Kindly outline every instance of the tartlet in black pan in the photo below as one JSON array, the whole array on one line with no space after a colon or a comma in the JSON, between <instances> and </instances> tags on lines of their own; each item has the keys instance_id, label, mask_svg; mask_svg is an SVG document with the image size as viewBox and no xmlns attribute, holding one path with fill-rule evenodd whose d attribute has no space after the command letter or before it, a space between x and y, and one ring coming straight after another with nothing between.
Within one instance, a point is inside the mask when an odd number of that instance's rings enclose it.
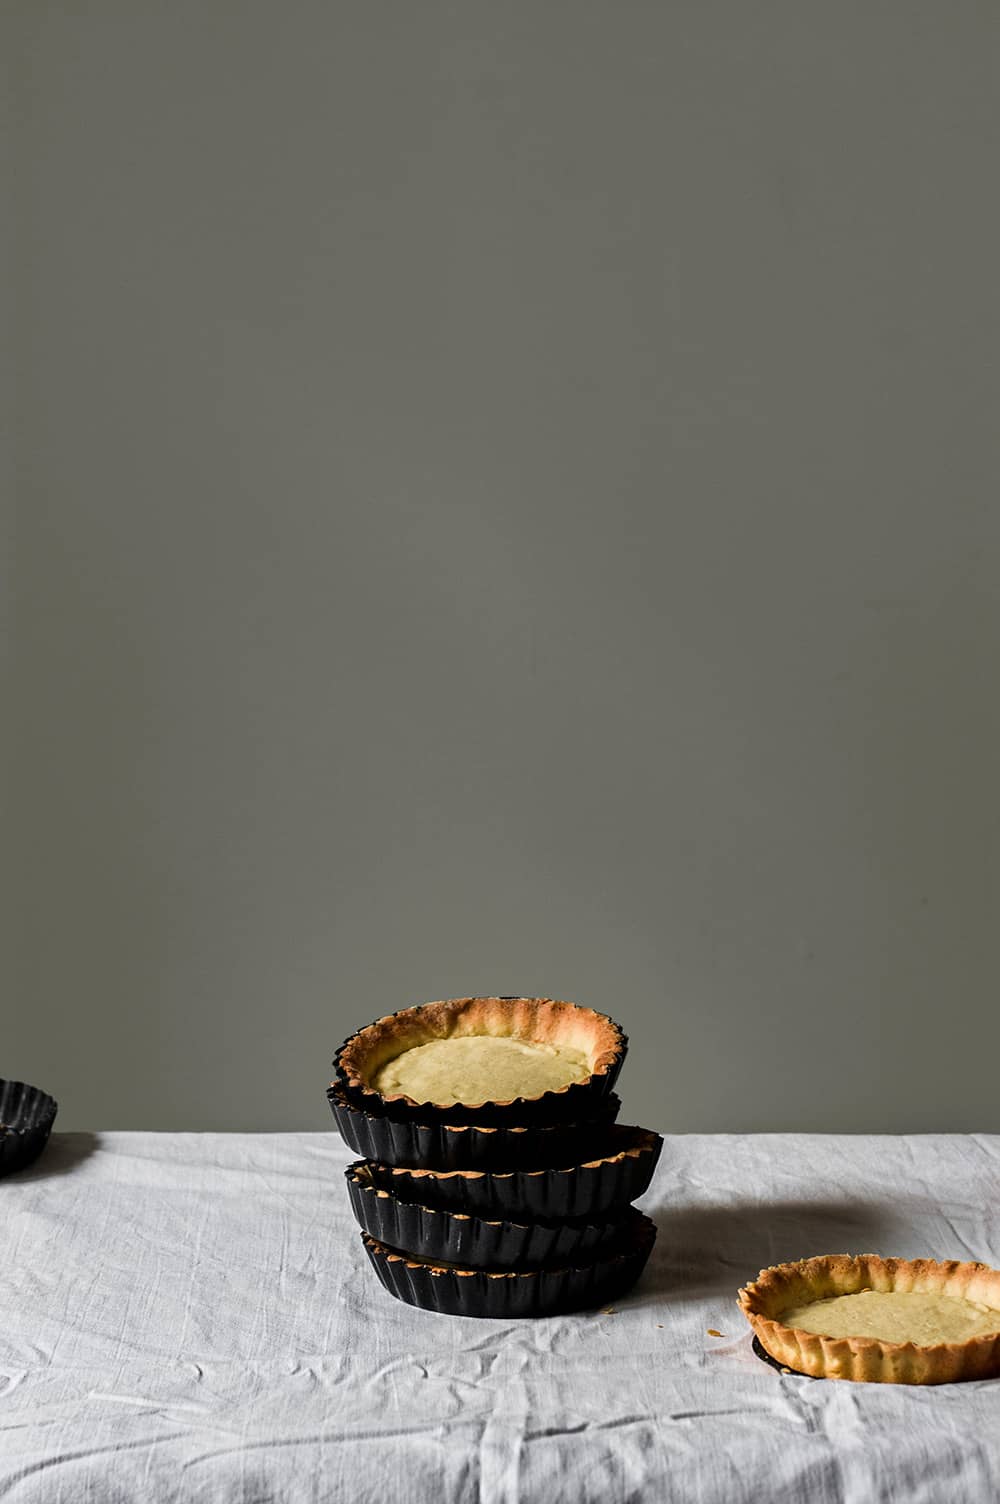
<instances>
[{"instance_id":1,"label":"tartlet in black pan","mask_svg":"<svg viewBox=\"0 0 1000 1504\"><path fill-rule=\"evenodd\" d=\"M597 1219L639 1198L648 1188L662 1148L662 1136L640 1127L614 1124L607 1133L603 1153L592 1159L557 1168L503 1170L410 1168L377 1162L368 1167L374 1183L400 1199L484 1217L561 1219L570 1218Z\"/></svg>"},{"instance_id":2,"label":"tartlet in black pan","mask_svg":"<svg viewBox=\"0 0 1000 1504\"><path fill-rule=\"evenodd\" d=\"M35 1160L46 1146L57 1112L57 1103L51 1096L38 1088L23 1082L0 1079L0 1175L10 1174L25 1167Z\"/></svg>"},{"instance_id":3,"label":"tartlet in black pan","mask_svg":"<svg viewBox=\"0 0 1000 1504\"><path fill-rule=\"evenodd\" d=\"M581 1121L536 1127L421 1122L397 1118L386 1108L378 1108L374 1102L367 1111L349 1100L344 1084L336 1081L328 1089L328 1099L337 1127L348 1146L363 1157L389 1166L436 1167L440 1169L540 1167L570 1164L602 1151L621 1105L618 1096L611 1092L593 1105L590 1116Z\"/></svg>"},{"instance_id":4,"label":"tartlet in black pan","mask_svg":"<svg viewBox=\"0 0 1000 1504\"><path fill-rule=\"evenodd\" d=\"M466 1268L525 1270L590 1262L611 1245L621 1241L624 1224L621 1216L594 1222L579 1220L516 1222L508 1220L491 1220L403 1201L376 1184L367 1161L358 1161L345 1172L352 1208L361 1228L383 1244L406 1251L416 1259L456 1264Z\"/></svg>"},{"instance_id":5,"label":"tartlet in black pan","mask_svg":"<svg viewBox=\"0 0 1000 1504\"><path fill-rule=\"evenodd\" d=\"M627 1049L627 1038L620 1026L607 1016L568 1002L546 998L468 997L425 1004L387 1015L353 1034L338 1050L334 1063L348 1100L364 1109L391 1110L392 1116L423 1122L470 1123L479 1126L532 1126L585 1119L613 1088Z\"/></svg>"},{"instance_id":6,"label":"tartlet in black pan","mask_svg":"<svg viewBox=\"0 0 1000 1504\"><path fill-rule=\"evenodd\" d=\"M487 1271L414 1258L362 1233L365 1249L380 1281L390 1293L409 1304L444 1314L505 1319L541 1316L592 1307L623 1295L637 1280L651 1252L656 1235L655 1225L640 1213L632 1211L624 1225L621 1242L589 1261L532 1271Z\"/></svg>"}]
</instances>

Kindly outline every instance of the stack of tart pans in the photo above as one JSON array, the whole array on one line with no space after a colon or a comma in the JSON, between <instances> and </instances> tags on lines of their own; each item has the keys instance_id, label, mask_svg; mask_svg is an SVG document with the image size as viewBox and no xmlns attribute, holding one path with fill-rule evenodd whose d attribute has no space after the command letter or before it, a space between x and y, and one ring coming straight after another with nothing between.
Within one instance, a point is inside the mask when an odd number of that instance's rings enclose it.
<instances>
[{"instance_id":1,"label":"stack of tart pans","mask_svg":"<svg viewBox=\"0 0 1000 1504\"><path fill-rule=\"evenodd\" d=\"M655 1132L617 1123L620 1101L613 1091L628 1045L622 1028L602 1014L550 999L468 998L410 1008L376 1021L347 1039L335 1057L336 1078L327 1093L337 1125L348 1146L362 1156L345 1171L350 1199L372 1267L388 1292L410 1304L448 1314L508 1318L594 1307L619 1296L637 1280L654 1245L656 1226L631 1205L649 1186L663 1142ZM502 1101L437 1103L378 1092L370 1082L382 1064L419 1043L480 1033L509 1035L527 1042L572 1043L587 1056L591 1074L560 1089Z\"/></svg>"}]
</instances>

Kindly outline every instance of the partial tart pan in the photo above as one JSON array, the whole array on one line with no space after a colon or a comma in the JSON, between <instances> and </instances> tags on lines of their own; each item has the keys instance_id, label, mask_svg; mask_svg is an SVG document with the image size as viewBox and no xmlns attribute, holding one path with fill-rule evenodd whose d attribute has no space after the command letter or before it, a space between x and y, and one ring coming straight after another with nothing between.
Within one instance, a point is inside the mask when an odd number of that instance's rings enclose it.
<instances>
[{"instance_id":1,"label":"partial tart pan","mask_svg":"<svg viewBox=\"0 0 1000 1504\"><path fill-rule=\"evenodd\" d=\"M830 1297L872 1290L880 1292L929 1293L963 1298L997 1310L1000 1324L1000 1272L980 1263L950 1261L885 1259L875 1255L841 1255L822 1256L767 1268L739 1292L738 1302L764 1351L780 1365L804 1376L850 1381L913 1384L934 1384L1000 1377L1000 1331L960 1341L927 1345L862 1337L830 1337L783 1325L781 1313L795 1306Z\"/></svg>"},{"instance_id":2,"label":"partial tart pan","mask_svg":"<svg viewBox=\"0 0 1000 1504\"><path fill-rule=\"evenodd\" d=\"M784 1376L790 1376L811 1378L812 1376L799 1373L772 1357L761 1344L759 1338L755 1335L752 1339L751 1347L755 1356L767 1365Z\"/></svg>"},{"instance_id":3,"label":"partial tart pan","mask_svg":"<svg viewBox=\"0 0 1000 1504\"><path fill-rule=\"evenodd\" d=\"M603 1155L560 1168L495 1171L462 1168L451 1170L413 1169L376 1162L368 1167L374 1183L403 1201L416 1201L435 1207L484 1217L598 1220L639 1198L647 1191L662 1148L662 1136L640 1127L616 1125L607 1132Z\"/></svg>"},{"instance_id":4,"label":"partial tart pan","mask_svg":"<svg viewBox=\"0 0 1000 1504\"><path fill-rule=\"evenodd\" d=\"M433 1167L443 1170L480 1168L509 1170L520 1166L540 1167L572 1164L584 1156L600 1152L608 1142L609 1132L620 1109L620 1099L613 1093L603 1098L585 1121L532 1128L491 1126L474 1124L459 1125L398 1120L381 1111L366 1111L349 1101L343 1083L335 1082L327 1089L328 1100L341 1137L354 1152L388 1166Z\"/></svg>"},{"instance_id":5,"label":"partial tart pan","mask_svg":"<svg viewBox=\"0 0 1000 1504\"><path fill-rule=\"evenodd\" d=\"M347 1039L337 1052L333 1065L350 1101L367 1110L391 1108L393 1116L428 1122L502 1126L529 1126L573 1121L590 1116L594 1108L613 1089L627 1050L627 1036L616 1022L595 1010L548 998L470 997L435 1002L405 1009L376 1020ZM508 1100L445 1104L417 1101L401 1092L384 1096L371 1084L379 1068L409 1049L438 1040L470 1036L516 1037L527 1042L571 1046L585 1053L591 1070L585 1078L534 1097L518 1097Z\"/></svg>"},{"instance_id":6,"label":"partial tart pan","mask_svg":"<svg viewBox=\"0 0 1000 1504\"><path fill-rule=\"evenodd\" d=\"M636 1282L646 1263L656 1238L655 1224L638 1212L631 1213L620 1245L603 1253L590 1262L540 1270L491 1272L414 1258L362 1233L365 1249L382 1285L394 1296L411 1305L443 1314L505 1319L533 1317L590 1308L621 1296Z\"/></svg>"},{"instance_id":7,"label":"partial tart pan","mask_svg":"<svg viewBox=\"0 0 1000 1504\"><path fill-rule=\"evenodd\" d=\"M6 1175L26 1167L38 1157L47 1144L57 1111L57 1103L51 1096L34 1086L18 1081L0 1080L0 1175Z\"/></svg>"},{"instance_id":8,"label":"partial tart pan","mask_svg":"<svg viewBox=\"0 0 1000 1504\"><path fill-rule=\"evenodd\" d=\"M367 1162L359 1160L345 1171L352 1208L361 1228L382 1243L403 1250L422 1260L450 1263L473 1269L535 1269L547 1266L560 1267L580 1262L589 1262L621 1237L627 1223L620 1217L599 1222L575 1221L518 1223L507 1220L489 1220L403 1201L376 1185Z\"/></svg>"}]
</instances>

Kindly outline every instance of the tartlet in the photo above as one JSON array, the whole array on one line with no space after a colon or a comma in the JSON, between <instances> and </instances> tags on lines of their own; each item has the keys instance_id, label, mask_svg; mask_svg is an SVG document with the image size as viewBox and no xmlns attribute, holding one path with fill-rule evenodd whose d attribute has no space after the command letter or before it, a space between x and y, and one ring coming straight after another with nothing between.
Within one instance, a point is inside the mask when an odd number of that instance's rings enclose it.
<instances>
[{"instance_id":1,"label":"tartlet","mask_svg":"<svg viewBox=\"0 0 1000 1504\"><path fill-rule=\"evenodd\" d=\"M525 1126L584 1118L613 1088L627 1049L627 1037L616 1022L592 1009L549 998L493 997L460 998L425 1004L385 1016L355 1033L338 1050L334 1064L349 1100L366 1109L374 1105L400 1118L481 1125Z\"/></svg>"},{"instance_id":2,"label":"tartlet","mask_svg":"<svg viewBox=\"0 0 1000 1504\"><path fill-rule=\"evenodd\" d=\"M55 1099L39 1088L20 1081L0 1080L0 1175L6 1175L25 1168L39 1156L47 1144L58 1109Z\"/></svg>"},{"instance_id":3,"label":"tartlet","mask_svg":"<svg viewBox=\"0 0 1000 1504\"><path fill-rule=\"evenodd\" d=\"M902 1384L940 1384L1000 1376L1000 1272L980 1263L920 1259L910 1260L841 1254L817 1257L767 1268L738 1293L738 1302L765 1352L787 1368L812 1377ZM950 1341L952 1328L964 1326L973 1334ZM840 1329L849 1330L852 1323L869 1335L838 1335ZM868 1294L889 1299L873 1304L865 1299ZM880 1327L894 1335L877 1334Z\"/></svg>"},{"instance_id":4,"label":"tartlet","mask_svg":"<svg viewBox=\"0 0 1000 1504\"><path fill-rule=\"evenodd\" d=\"M488 1271L421 1259L389 1247L365 1232L361 1234L367 1255L382 1285L395 1297L411 1305L444 1314L505 1319L540 1316L592 1307L620 1296L640 1277L656 1238L656 1225L640 1213L632 1210L624 1224L620 1243L585 1262L531 1271Z\"/></svg>"},{"instance_id":5,"label":"tartlet","mask_svg":"<svg viewBox=\"0 0 1000 1504\"><path fill-rule=\"evenodd\" d=\"M395 1249L404 1249L416 1259L455 1264L472 1269L516 1269L520 1271L592 1261L600 1251L621 1240L624 1223L621 1215L591 1222L584 1219L516 1221L505 1219L484 1219L469 1213L432 1207L415 1201L404 1201L376 1182L366 1161L357 1161L344 1172L352 1207L359 1226L376 1240Z\"/></svg>"},{"instance_id":6,"label":"tartlet","mask_svg":"<svg viewBox=\"0 0 1000 1504\"><path fill-rule=\"evenodd\" d=\"M663 1145L663 1137L647 1129L617 1124L609 1130L603 1152L592 1158L564 1166L502 1170L475 1168L412 1168L371 1162L369 1169L375 1183L403 1200L422 1201L432 1206L482 1216L555 1219L601 1217L638 1199L648 1188Z\"/></svg>"}]
</instances>

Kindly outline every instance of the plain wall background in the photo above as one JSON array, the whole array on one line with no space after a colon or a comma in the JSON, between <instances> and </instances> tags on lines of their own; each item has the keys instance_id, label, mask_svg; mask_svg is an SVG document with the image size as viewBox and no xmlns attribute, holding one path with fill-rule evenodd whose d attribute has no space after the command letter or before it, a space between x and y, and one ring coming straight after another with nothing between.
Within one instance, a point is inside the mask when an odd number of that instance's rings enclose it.
<instances>
[{"instance_id":1,"label":"plain wall background","mask_svg":"<svg viewBox=\"0 0 1000 1504\"><path fill-rule=\"evenodd\" d=\"M989 1L861 3L332 3L300 0L20 0L2 10L15 129L6 158L13 207L16 533L12 683L6 698L11 886L0 1073L38 1081L61 1099L60 1127L326 1128L330 1055L348 1030L397 1006L470 992L546 993L609 1009L631 1032L623 1117L666 1129L1000 1129L1000 830L997 189L999 12Z\"/></svg>"}]
</instances>

